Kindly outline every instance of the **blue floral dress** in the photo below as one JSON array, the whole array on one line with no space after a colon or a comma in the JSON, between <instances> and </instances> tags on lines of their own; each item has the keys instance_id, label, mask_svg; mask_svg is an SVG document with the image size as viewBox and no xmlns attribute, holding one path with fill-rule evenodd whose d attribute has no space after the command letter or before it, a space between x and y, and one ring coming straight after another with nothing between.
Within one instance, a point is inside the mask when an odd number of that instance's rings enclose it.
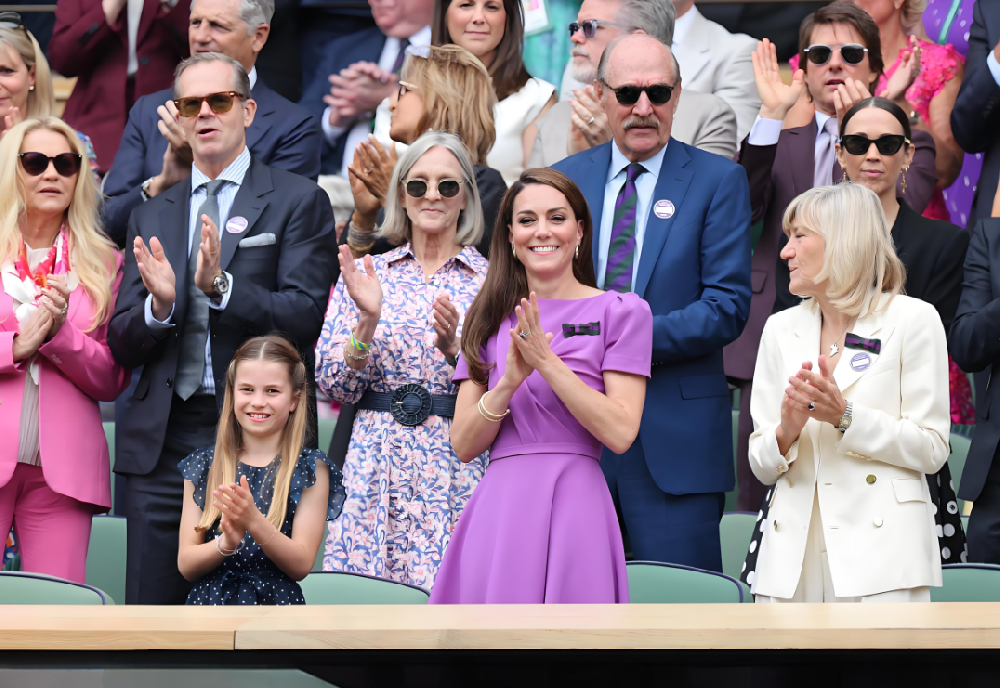
<instances>
[{"instance_id":1,"label":"blue floral dress","mask_svg":"<svg viewBox=\"0 0 1000 688\"><path fill-rule=\"evenodd\" d=\"M305 603L300 586L283 572L268 558L259 544L247 533L241 551L224 559L217 568L195 583L187 599L187 605L284 605ZM335 519L339 515L344 499L343 477L340 469L330 463L325 453L315 449L303 448L291 479L286 517L280 532L291 537L293 520L304 489L314 486L316 479L316 464L321 461L330 467L328 519ZM205 509L208 476L215 448L204 448L193 453L178 464L183 477L195 485L194 501L200 508ZM273 490L273 477L278 467L277 458L267 466L255 467L239 463L237 470L237 481L245 474L258 509L266 515L270 507ZM213 540L218 536L217 525L205 533L206 542Z\"/></svg>"}]
</instances>

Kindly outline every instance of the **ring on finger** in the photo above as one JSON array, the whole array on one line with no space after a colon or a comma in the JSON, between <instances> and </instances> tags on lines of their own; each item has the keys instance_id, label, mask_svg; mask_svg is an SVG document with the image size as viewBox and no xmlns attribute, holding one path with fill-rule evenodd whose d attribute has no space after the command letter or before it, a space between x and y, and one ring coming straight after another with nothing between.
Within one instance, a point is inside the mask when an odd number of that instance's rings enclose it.
<instances>
[{"instance_id":1,"label":"ring on finger","mask_svg":"<svg viewBox=\"0 0 1000 688\"><path fill-rule=\"evenodd\" d=\"M593 124L595 120L595 116L592 115L588 123L588 126Z\"/></svg>"},{"instance_id":2,"label":"ring on finger","mask_svg":"<svg viewBox=\"0 0 1000 688\"><path fill-rule=\"evenodd\" d=\"M531 332L523 330L519 333L519 336L523 339L527 339Z\"/></svg>"},{"instance_id":3,"label":"ring on finger","mask_svg":"<svg viewBox=\"0 0 1000 688\"><path fill-rule=\"evenodd\" d=\"M810 402L808 406L808 410L811 412L815 410L816 405L815 402Z\"/></svg>"}]
</instances>

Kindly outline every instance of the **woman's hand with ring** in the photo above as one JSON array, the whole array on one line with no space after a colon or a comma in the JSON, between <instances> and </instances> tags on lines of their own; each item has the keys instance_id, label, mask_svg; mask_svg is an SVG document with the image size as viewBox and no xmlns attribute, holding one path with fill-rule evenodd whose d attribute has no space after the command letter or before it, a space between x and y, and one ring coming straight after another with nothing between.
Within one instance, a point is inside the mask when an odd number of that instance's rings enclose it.
<instances>
[{"instance_id":1,"label":"woman's hand with ring","mask_svg":"<svg viewBox=\"0 0 1000 688\"><path fill-rule=\"evenodd\" d=\"M453 365L460 350L459 338L457 332L459 321L459 312L446 292L438 295L433 303L433 325L435 333L435 347L442 352L449 363Z\"/></svg>"},{"instance_id":2,"label":"woman's hand with ring","mask_svg":"<svg viewBox=\"0 0 1000 688\"><path fill-rule=\"evenodd\" d=\"M545 332L540 322L540 316L537 296L533 291L530 295L530 300L522 299L520 304L515 310L518 321L516 328L511 332L512 337L516 333L515 343L526 364L532 369L536 370L557 357L552 351L550 345L553 335Z\"/></svg>"},{"instance_id":3,"label":"woman's hand with ring","mask_svg":"<svg viewBox=\"0 0 1000 688\"><path fill-rule=\"evenodd\" d=\"M52 318L52 325L46 337L46 342L54 338L66 320L68 309L70 294L65 275L49 276L48 287L41 289L42 296L39 300L40 307L45 308L50 314Z\"/></svg>"},{"instance_id":4,"label":"woman's hand with ring","mask_svg":"<svg viewBox=\"0 0 1000 688\"><path fill-rule=\"evenodd\" d=\"M804 412L822 422L828 423L835 427L839 426L842 417L846 411L846 402L829 369L829 359L825 356L819 356L819 373L814 372L810 367L805 367L790 379L791 388L785 392L791 397L800 412ZM809 410L809 405L813 403L813 409Z\"/></svg>"}]
</instances>

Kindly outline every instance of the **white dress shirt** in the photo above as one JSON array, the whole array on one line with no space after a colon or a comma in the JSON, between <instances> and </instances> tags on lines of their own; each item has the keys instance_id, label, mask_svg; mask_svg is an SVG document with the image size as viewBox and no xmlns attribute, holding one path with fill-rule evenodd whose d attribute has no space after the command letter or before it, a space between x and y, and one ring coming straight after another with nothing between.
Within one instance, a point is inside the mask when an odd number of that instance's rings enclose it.
<instances>
[{"instance_id":1,"label":"white dress shirt","mask_svg":"<svg viewBox=\"0 0 1000 688\"><path fill-rule=\"evenodd\" d=\"M216 179L228 182L222 186L217 195L219 210L219 229L220 239L234 202L251 162L250 151L246 146L242 153L228 166L224 169ZM200 242L201 223L199 213L201 206L207 198L206 184L213 180L199 170L196 165L192 165L188 252L188 258L193 246ZM202 384L198 392L205 394L215 394L215 388L211 357L211 336L210 331L206 338L205 367ZM165 321L157 321L152 313L152 294L146 298L144 314L146 326L153 332L161 331L176 326L172 321L174 306ZM209 308L221 311L226 308L233 288L233 277L229 272L225 272L230 288L223 296L220 305L209 300ZM179 283L178 288L185 288L184 283ZM194 275L189 275L189 279L194 279Z\"/></svg>"},{"instance_id":2,"label":"white dress shirt","mask_svg":"<svg viewBox=\"0 0 1000 688\"><path fill-rule=\"evenodd\" d=\"M675 20L672 42L672 46L683 45L685 37L693 24L698 14L697 8L693 5L689 10Z\"/></svg>"},{"instance_id":3,"label":"white dress shirt","mask_svg":"<svg viewBox=\"0 0 1000 688\"><path fill-rule=\"evenodd\" d=\"M991 50L987 57L987 64L991 73L998 85L1000 85L1000 63L997 59L993 50Z\"/></svg>"},{"instance_id":4,"label":"white dress shirt","mask_svg":"<svg viewBox=\"0 0 1000 688\"><path fill-rule=\"evenodd\" d=\"M606 183L603 209L598 240L598 256L597 287L603 289L614 218L614 210L618 196L626 179L626 169L631 162L622 154L615 141L611 151L611 161ZM634 292L647 221L659 174L667 147L666 144L660 151L650 158L639 163L647 170L636 179L637 200L636 213L635 246L631 288Z\"/></svg>"},{"instance_id":5,"label":"white dress shirt","mask_svg":"<svg viewBox=\"0 0 1000 688\"><path fill-rule=\"evenodd\" d=\"M353 160L355 146L368 139L370 122L366 117L366 113L359 113L355 124L351 128L334 126L329 123L331 107L327 106L321 119L322 129L330 145L334 146L341 136L347 131L341 174L344 178L348 178L347 167ZM378 64L379 68L385 71L392 71L401 46L401 39L387 36ZM375 132L388 132L390 114L385 100L377 109L375 117ZM411 46L418 47L430 46L431 41L431 26L425 26L408 39ZM383 144L390 143L386 140Z\"/></svg>"}]
</instances>

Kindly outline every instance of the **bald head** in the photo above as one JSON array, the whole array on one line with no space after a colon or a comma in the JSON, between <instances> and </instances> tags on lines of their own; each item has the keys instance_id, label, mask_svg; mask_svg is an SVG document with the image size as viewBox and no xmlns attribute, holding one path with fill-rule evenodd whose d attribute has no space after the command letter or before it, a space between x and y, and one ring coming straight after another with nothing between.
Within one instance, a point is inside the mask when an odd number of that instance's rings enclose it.
<instances>
[{"instance_id":1,"label":"bald head","mask_svg":"<svg viewBox=\"0 0 1000 688\"><path fill-rule=\"evenodd\" d=\"M616 38L609 42L601 57L598 67L597 80L606 82L613 69L620 69L626 75L635 69L652 66L667 70L669 78L668 84L679 83L681 74L679 65L669 46L661 40L647 34L630 34ZM617 52L621 53L612 61L613 55ZM616 50L622 46L627 49L620 51ZM611 83L617 83L613 75Z\"/></svg>"}]
</instances>

